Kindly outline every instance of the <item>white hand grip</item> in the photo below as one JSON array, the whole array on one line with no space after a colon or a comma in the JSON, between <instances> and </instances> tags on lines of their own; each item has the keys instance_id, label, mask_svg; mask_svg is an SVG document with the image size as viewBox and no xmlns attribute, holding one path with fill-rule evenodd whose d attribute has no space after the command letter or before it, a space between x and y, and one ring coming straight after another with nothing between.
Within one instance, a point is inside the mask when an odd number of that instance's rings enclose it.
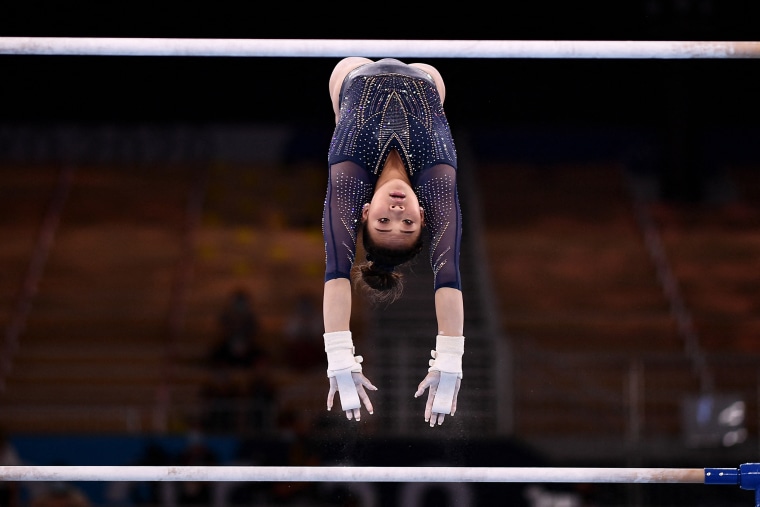
<instances>
[{"instance_id":1,"label":"white hand grip","mask_svg":"<svg viewBox=\"0 0 760 507\"><path fill-rule=\"evenodd\" d=\"M335 376L338 386L340 402L343 411L351 410L360 408L361 405L357 390L350 369L344 369L336 372Z\"/></svg>"},{"instance_id":2,"label":"white hand grip","mask_svg":"<svg viewBox=\"0 0 760 507\"><path fill-rule=\"evenodd\" d=\"M456 384L458 378L457 374L442 372L441 373L440 381L433 401L432 412L437 413L450 414L452 409Z\"/></svg>"}]
</instances>

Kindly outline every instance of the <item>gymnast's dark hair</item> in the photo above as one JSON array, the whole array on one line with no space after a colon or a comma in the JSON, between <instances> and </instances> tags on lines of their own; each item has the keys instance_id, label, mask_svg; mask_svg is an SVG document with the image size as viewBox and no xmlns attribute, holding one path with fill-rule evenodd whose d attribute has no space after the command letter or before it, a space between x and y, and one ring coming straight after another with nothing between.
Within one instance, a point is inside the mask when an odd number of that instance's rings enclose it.
<instances>
[{"instance_id":1,"label":"gymnast's dark hair","mask_svg":"<svg viewBox=\"0 0 760 507\"><path fill-rule=\"evenodd\" d=\"M378 246L371 238L367 230L366 221L361 227L362 239L362 244L366 253L366 262L356 264L352 270L352 279L355 285L362 285L371 302L376 303L392 303L400 297L403 291L403 275L396 270L396 268L414 259L421 251L423 247L423 235L421 230L415 243L406 249L391 249Z\"/></svg>"}]
</instances>

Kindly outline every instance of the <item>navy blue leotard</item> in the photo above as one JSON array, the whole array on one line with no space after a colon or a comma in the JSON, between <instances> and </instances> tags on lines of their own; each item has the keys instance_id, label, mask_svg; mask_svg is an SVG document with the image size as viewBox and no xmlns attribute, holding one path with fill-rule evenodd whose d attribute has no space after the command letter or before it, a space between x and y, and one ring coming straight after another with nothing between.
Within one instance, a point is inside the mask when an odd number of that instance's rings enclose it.
<instances>
[{"instance_id":1,"label":"navy blue leotard","mask_svg":"<svg viewBox=\"0 0 760 507\"><path fill-rule=\"evenodd\" d=\"M325 281L337 278L348 278L355 259L357 234L361 223L362 206L371 200L378 177L390 152L395 149L399 153L421 206L425 211L425 229L429 235L429 257L434 276L434 288L449 287L460 289L459 256L462 227L456 179L457 157L455 147L439 95L432 77L422 70L388 58L360 66L346 76L340 94L340 105L338 119L329 148L328 159L330 170L323 215L323 229L326 257Z\"/></svg>"}]
</instances>

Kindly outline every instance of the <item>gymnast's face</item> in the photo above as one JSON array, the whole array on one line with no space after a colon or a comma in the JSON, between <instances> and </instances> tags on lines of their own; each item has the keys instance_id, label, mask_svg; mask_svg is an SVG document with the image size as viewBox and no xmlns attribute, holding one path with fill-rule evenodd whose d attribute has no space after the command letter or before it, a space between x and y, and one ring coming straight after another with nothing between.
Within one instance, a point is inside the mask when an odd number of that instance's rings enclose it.
<instances>
[{"instance_id":1,"label":"gymnast's face","mask_svg":"<svg viewBox=\"0 0 760 507\"><path fill-rule=\"evenodd\" d=\"M408 183L400 179L391 179L376 189L371 202L364 205L362 212L362 220L367 223L367 230L374 243L381 247L393 249L403 249L411 247L417 240L424 224L424 211L420 206L416 195Z\"/></svg>"}]
</instances>

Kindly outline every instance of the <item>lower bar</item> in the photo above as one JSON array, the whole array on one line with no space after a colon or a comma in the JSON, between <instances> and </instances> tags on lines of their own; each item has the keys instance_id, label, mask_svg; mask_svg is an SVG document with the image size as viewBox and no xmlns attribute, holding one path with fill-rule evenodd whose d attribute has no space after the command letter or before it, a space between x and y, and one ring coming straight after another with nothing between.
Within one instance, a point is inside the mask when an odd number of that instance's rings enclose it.
<instances>
[{"instance_id":1,"label":"lower bar","mask_svg":"<svg viewBox=\"0 0 760 507\"><path fill-rule=\"evenodd\" d=\"M705 469L651 468L547 468L541 467L513 468L417 467L403 467L259 466L0 466L0 481L206 481L238 482L245 481L274 482L505 482L528 483L705 483Z\"/></svg>"}]
</instances>

